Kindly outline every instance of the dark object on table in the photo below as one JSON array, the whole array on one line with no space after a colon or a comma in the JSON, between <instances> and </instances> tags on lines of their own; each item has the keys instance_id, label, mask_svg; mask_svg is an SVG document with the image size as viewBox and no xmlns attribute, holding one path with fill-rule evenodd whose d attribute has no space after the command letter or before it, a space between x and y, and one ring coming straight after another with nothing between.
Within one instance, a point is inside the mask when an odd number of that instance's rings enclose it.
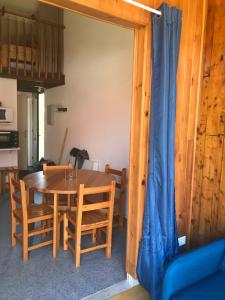
<instances>
[{"instance_id":1,"label":"dark object on table","mask_svg":"<svg viewBox=\"0 0 225 300\"><path fill-rule=\"evenodd\" d=\"M87 151L83 149L84 150L81 150L77 148L76 149L75 147L71 149L70 154L71 156L75 157L74 167L74 169L77 165L78 169L81 169L83 165L85 159L89 160L89 155Z\"/></svg>"}]
</instances>

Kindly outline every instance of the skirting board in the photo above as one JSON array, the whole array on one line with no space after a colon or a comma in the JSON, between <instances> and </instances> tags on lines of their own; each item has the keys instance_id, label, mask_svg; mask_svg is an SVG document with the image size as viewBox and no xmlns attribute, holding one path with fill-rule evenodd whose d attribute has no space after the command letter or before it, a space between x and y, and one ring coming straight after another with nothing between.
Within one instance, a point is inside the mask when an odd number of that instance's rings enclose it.
<instances>
[{"instance_id":1,"label":"skirting board","mask_svg":"<svg viewBox=\"0 0 225 300\"><path fill-rule=\"evenodd\" d=\"M127 275L127 280L124 280L113 285L94 294L88 296L82 299L83 300L100 300L98 299L104 300L114 296L127 290L139 284L139 282L133 278L133 277L128 274Z\"/></svg>"}]
</instances>

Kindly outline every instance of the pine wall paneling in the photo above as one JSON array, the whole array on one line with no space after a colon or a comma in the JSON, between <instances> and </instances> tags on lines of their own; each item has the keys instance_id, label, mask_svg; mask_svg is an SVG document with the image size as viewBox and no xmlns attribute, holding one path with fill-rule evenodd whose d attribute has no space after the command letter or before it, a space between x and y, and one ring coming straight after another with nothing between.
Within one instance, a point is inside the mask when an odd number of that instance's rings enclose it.
<instances>
[{"instance_id":1,"label":"pine wall paneling","mask_svg":"<svg viewBox=\"0 0 225 300\"><path fill-rule=\"evenodd\" d=\"M224 21L225 15L225 2L222 0L208 0L208 9L206 29L206 36L204 48L204 68L202 74L203 81L201 103L200 101L197 135L197 142L195 166L194 193L193 192L192 215L191 238L191 245L196 246L203 244L225 235L225 203L224 199L225 185L225 177L224 175L225 163L224 159L225 155L224 135L225 131L225 40L225 25Z\"/></svg>"}]
</instances>

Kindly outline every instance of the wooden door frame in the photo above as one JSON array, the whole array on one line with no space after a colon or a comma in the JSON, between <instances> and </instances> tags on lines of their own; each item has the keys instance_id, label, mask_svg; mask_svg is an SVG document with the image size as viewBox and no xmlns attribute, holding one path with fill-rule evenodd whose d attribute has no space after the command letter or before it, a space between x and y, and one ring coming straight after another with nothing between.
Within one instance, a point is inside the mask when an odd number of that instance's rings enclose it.
<instances>
[{"instance_id":1,"label":"wooden door frame","mask_svg":"<svg viewBox=\"0 0 225 300\"><path fill-rule=\"evenodd\" d=\"M39 0L39 1L62 8L90 17L103 21L122 26L126 28L134 30L134 51L133 74L132 109L131 122L130 145L129 173L128 202L128 216L127 239L126 266L126 272L136 279L136 269L139 246L142 230L143 213L144 211L147 175L149 135L149 127L150 87L150 23L150 15L145 11L127 4L122 1L106 0L108 1L86 0L76 0L72 1L60 0Z\"/></svg>"}]
</instances>

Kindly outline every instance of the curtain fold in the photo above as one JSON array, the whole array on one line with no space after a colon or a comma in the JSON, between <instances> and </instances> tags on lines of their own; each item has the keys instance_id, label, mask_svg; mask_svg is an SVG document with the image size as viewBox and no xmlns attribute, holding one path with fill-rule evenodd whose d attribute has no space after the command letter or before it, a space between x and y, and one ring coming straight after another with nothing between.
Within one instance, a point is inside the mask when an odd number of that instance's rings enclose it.
<instances>
[{"instance_id":1,"label":"curtain fold","mask_svg":"<svg viewBox=\"0 0 225 300\"><path fill-rule=\"evenodd\" d=\"M176 78L181 27L181 11L174 7L170 8L165 3L160 6L162 17L152 15L152 43L153 47L152 64L151 104L150 133L150 160L143 229L142 239L140 244L137 271L139 282L151 293L151 300L161 300L161 287L165 268L167 264L178 252L178 241L176 220L175 207L174 174L174 154L176 102Z\"/></svg>"}]
</instances>

